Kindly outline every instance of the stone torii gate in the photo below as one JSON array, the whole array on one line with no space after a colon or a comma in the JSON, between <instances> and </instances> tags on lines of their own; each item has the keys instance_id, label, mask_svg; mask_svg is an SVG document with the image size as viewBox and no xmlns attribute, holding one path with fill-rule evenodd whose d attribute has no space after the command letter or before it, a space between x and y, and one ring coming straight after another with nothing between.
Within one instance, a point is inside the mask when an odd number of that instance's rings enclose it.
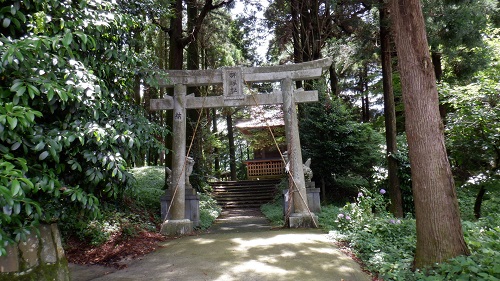
<instances>
[{"instance_id":1,"label":"stone torii gate","mask_svg":"<svg viewBox=\"0 0 500 281\"><path fill-rule=\"evenodd\" d=\"M193 222L186 215L186 192L193 193L192 187L186 187L185 171L187 158L186 151L186 109L251 106L275 104L282 104L284 114L289 164L289 172L290 182L294 182L294 191L292 196L294 211L290 216L289 223L291 227L315 227L317 223L317 216L312 213L308 209L301 148L299 137L296 103L313 102L318 101L318 91L294 90L294 81L320 78L323 71L331 65L332 60L328 58L309 62L287 65L259 67L231 67L213 70L167 70L168 81L160 81L160 86L174 88L174 97L168 96L162 99L153 99L150 104L151 110L173 110L173 142L172 147L173 159L171 177L172 198L170 204L170 213L162 225L161 233L170 236L174 236L191 232L193 228ZM281 92L275 92L267 94L244 95L243 90L243 84L254 82L280 82ZM196 97L192 94L186 95L187 87L214 85L223 84L223 96ZM168 209L164 205L161 209Z\"/></svg>"}]
</instances>

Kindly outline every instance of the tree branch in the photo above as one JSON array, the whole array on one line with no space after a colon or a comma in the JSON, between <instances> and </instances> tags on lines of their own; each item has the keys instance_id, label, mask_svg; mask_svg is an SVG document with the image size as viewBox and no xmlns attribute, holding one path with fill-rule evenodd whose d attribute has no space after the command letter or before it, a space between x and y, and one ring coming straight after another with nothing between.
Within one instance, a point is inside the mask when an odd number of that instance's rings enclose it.
<instances>
[{"instance_id":1,"label":"tree branch","mask_svg":"<svg viewBox=\"0 0 500 281\"><path fill-rule=\"evenodd\" d=\"M158 27L164 32L168 34L170 34L171 30L171 28L168 28L162 25L159 21L159 20L153 17L152 19L152 23Z\"/></svg>"},{"instance_id":2,"label":"tree branch","mask_svg":"<svg viewBox=\"0 0 500 281\"><path fill-rule=\"evenodd\" d=\"M205 0L205 3L198 16L195 21L196 21L195 26L194 24L193 30L188 31L188 35L186 37L182 38L181 43L183 47L187 46L187 45L196 40L197 37L202 25L205 18L210 11L226 6L232 3L235 0L224 0L219 3L214 5L212 0Z\"/></svg>"}]
</instances>

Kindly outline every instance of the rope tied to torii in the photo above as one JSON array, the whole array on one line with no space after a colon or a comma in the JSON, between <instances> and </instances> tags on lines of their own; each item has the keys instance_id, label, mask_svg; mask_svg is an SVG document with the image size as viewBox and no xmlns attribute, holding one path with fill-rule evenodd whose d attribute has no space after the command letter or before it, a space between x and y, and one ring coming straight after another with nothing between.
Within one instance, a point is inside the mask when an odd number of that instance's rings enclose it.
<instances>
[{"instance_id":1,"label":"rope tied to torii","mask_svg":"<svg viewBox=\"0 0 500 281\"><path fill-rule=\"evenodd\" d=\"M196 128L190 143L187 156L185 154L185 113L187 108L198 108L250 106L257 105L288 103L284 108L286 114L293 109L295 121L291 122L293 130L298 137L298 126L296 118L295 103L317 101L317 91L294 91L291 85L291 80L302 80L315 79L321 77L323 71L331 65L331 58L297 64L261 67L233 68L218 70L176 70L168 71L169 79L163 86L174 86L174 97L168 96L162 99L151 100L151 110L174 109L174 132L176 136L172 150L181 154L175 155L172 174L178 177L172 177L173 183L173 197L165 218L166 219L174 204L184 207L184 193L180 192L180 196L176 196L184 180L187 158L192 148L197 131L201 121L201 113L198 117ZM286 94L256 94L252 91L250 95L240 95L243 81L246 83L280 81L289 85L285 89ZM299 169L298 164L301 160L300 143L297 138L292 147L291 155L298 156L300 160L292 161L294 167L289 174L292 179L290 186L292 195L299 191L301 204L297 205L295 210L301 213L306 211L313 216L302 193L302 189L296 181L293 170L299 171L303 166L302 162ZM194 87L215 84L224 84L224 96L212 96L196 97L192 95L186 96L186 86ZM184 219L184 210L174 207L173 219ZM287 137L288 141L293 140L293 136ZM283 153L279 152L284 162ZM277 144L274 135L272 140ZM298 178L304 177L299 173ZM159 81L160 87L163 81ZM270 125L266 124L269 130ZM314 225L316 221L313 217ZM234 80L226 80L230 78Z\"/></svg>"},{"instance_id":2,"label":"rope tied to torii","mask_svg":"<svg viewBox=\"0 0 500 281\"><path fill-rule=\"evenodd\" d=\"M282 161L283 161L285 168L285 172L289 174L289 181L291 178L291 182L289 182L289 190L288 192L290 200L288 207L285 214L285 226L292 212L293 200L293 194L298 192L300 199L307 209L307 211L316 228L319 227L313 213L310 209L306 200L299 191L298 188L299 188L295 180L293 172L289 166L290 162L288 161L288 157L285 157L279 146L275 136L268 119L264 119L266 126L272 137L275 146L280 155ZM245 83L251 94L257 107L259 105L254 95L259 94L255 91L252 91L251 87L250 87L249 83ZM285 111L284 107L282 111Z\"/></svg>"},{"instance_id":3,"label":"rope tied to torii","mask_svg":"<svg viewBox=\"0 0 500 281\"><path fill-rule=\"evenodd\" d=\"M168 215L173 205L173 198L174 200L176 194L179 187L179 179L183 176L185 176L185 172L190 153L195 139L198 128L201 122L202 112L204 108L204 106L206 99L207 95L206 93L203 97L203 101L202 106L200 109L195 127L193 131L193 134L190 141L190 146L189 144L188 149L184 158L184 162L182 166L182 170L179 174L179 178L175 181L177 183L176 184L172 193L172 201L169 205L163 222L165 223L168 219Z\"/></svg>"}]
</instances>

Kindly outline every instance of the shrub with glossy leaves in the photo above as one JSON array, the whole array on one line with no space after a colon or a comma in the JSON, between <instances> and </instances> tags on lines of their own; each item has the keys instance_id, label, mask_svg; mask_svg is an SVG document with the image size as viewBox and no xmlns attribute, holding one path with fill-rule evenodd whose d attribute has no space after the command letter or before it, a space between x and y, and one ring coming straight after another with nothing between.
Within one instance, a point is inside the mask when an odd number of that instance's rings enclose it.
<instances>
[{"instance_id":1,"label":"shrub with glossy leaves","mask_svg":"<svg viewBox=\"0 0 500 281\"><path fill-rule=\"evenodd\" d=\"M159 150L164 149L158 139L165 135L165 130L147 120L143 110L131 104L135 78L139 74L146 83L152 73L146 70L152 65L143 55L135 52L135 43L132 36L147 26L140 18L127 13L124 4L108 1L48 1L33 0L29 1L12 1L10 5L0 9L3 29L0 39L0 128L0 204L3 208L0 216L2 227L0 231L0 255L5 254L5 241L20 241L40 220L52 222L61 219L76 219L80 216L96 216L100 201L119 198L128 187L131 176L126 168L135 162L140 150L149 149Z\"/></svg>"}]
</instances>

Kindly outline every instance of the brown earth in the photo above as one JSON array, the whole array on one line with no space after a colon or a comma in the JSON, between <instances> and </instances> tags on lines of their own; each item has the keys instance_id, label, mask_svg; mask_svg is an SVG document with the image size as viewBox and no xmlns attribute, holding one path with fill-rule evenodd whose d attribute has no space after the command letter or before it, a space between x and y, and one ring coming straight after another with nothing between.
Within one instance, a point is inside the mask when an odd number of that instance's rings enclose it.
<instances>
[{"instance_id":1,"label":"brown earth","mask_svg":"<svg viewBox=\"0 0 500 281\"><path fill-rule=\"evenodd\" d=\"M157 232L152 232L142 231L135 236L125 238L119 233L115 234L108 241L101 245L95 246L85 242L80 241L76 238L69 238L66 242L66 255L69 263L84 265L101 265L113 267L120 269L127 267L128 261L141 257L153 251L158 248L158 243L169 240Z\"/></svg>"}]
</instances>

